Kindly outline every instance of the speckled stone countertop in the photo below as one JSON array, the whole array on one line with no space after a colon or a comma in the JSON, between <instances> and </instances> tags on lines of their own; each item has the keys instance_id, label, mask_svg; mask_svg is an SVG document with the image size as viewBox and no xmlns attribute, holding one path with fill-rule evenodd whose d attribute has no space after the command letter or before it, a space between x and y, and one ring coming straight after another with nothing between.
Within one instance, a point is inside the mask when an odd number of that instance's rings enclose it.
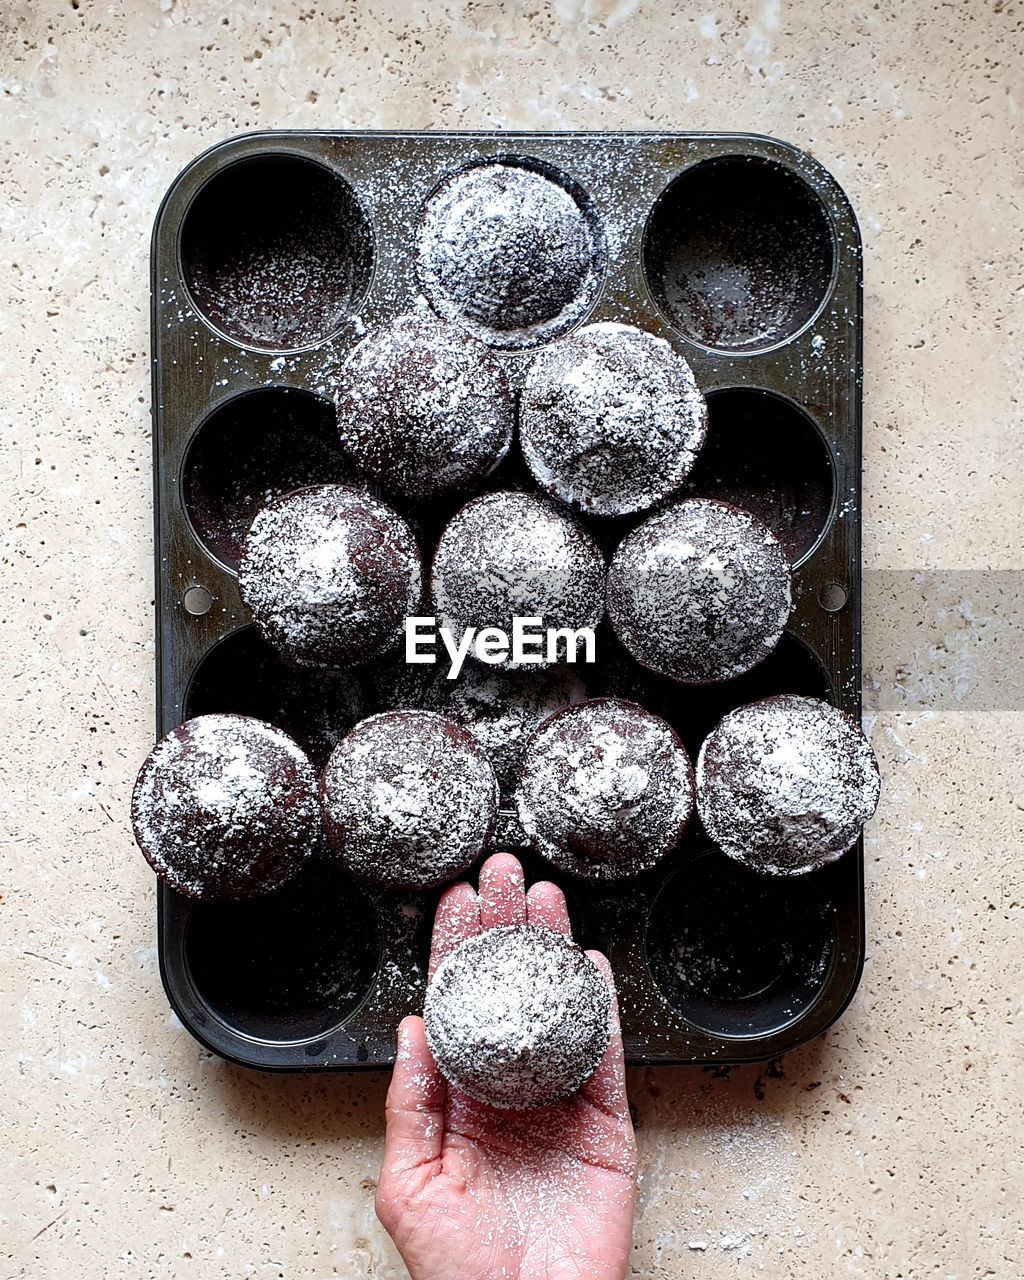
<instances>
[{"instance_id":1,"label":"speckled stone countertop","mask_svg":"<svg viewBox=\"0 0 1024 1280\"><path fill-rule=\"evenodd\" d=\"M126 819L130 786L153 733L153 680L148 298L148 238L160 197L182 166L212 142L252 128L720 129L767 132L806 148L835 174L857 208L865 240L865 712L886 784L868 835L868 956L857 998L834 1030L769 1071L640 1070L631 1075L643 1172L632 1269L636 1277L766 1276L772 1280L1016 1277L1024 1273L1018 1190L1022 1178L1020 872L1024 745L1021 693L1024 244L1024 10L1013 0L858 5L802 0L720 8L643 0L549 0L536 4L217 4L210 0L8 0L0 13L0 356L4 602L0 647L4 731L0 905L2 1063L0 1277L396 1277L405 1271L372 1214L387 1076L262 1077L206 1055L169 1013L156 969L153 877L135 850Z\"/></svg>"}]
</instances>

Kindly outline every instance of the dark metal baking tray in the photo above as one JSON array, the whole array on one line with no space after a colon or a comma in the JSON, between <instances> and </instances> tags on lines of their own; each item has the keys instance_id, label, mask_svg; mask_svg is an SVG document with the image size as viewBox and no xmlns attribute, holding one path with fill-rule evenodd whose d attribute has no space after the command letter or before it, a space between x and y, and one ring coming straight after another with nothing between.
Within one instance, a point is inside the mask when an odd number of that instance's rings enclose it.
<instances>
[{"instance_id":1,"label":"dark metal baking tray","mask_svg":"<svg viewBox=\"0 0 1024 1280\"><path fill-rule=\"evenodd\" d=\"M153 412L158 736L200 711L234 710L263 715L302 735L333 698L360 700L360 692L289 674L262 646L239 599L231 551L257 492L345 477L332 437L331 376L361 335L418 305L413 243L422 206L444 174L494 157L534 167L566 183L601 233L604 257L602 285L583 323L619 320L662 335L690 362L711 409L711 432L692 489L752 506L782 533L795 557L794 613L776 654L744 678L693 691L645 677L642 700L677 726L691 752L725 710L773 692L826 695L854 718L860 715L860 495L862 315L861 244L854 214L836 180L805 152L771 138L740 134L590 133L585 134L274 132L234 138L202 154L175 180L158 211L152 243ZM846 1007L858 983L863 957L863 857L860 843L836 864L805 877L775 882L743 874L693 830L661 868L613 888L568 881L517 842L512 822L494 844L520 853L530 878L550 877L564 886L579 941L607 951L617 977L627 1058L633 1064L734 1063L772 1058L824 1031ZM247 1066L279 1070L348 1069L392 1064L397 1022L421 1008L436 893L369 892L316 858L294 886L257 904L196 904L158 886L160 972L170 1001L184 1025L209 1049ZM229 275L243 251L256 256L275 219L288 223L271 250L295 253L294 292L307 326L260 329L261 315L233 304ZM322 256L324 228L345 240L321 308L307 291L306 254ZM531 351L502 352L514 382L520 381Z\"/></svg>"}]
</instances>

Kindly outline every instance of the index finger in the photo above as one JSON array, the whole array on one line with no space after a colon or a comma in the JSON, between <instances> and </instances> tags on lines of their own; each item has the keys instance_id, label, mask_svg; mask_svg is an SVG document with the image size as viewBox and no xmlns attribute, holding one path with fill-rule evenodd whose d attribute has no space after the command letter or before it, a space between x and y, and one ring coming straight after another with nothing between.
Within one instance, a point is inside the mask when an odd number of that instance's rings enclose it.
<instances>
[{"instance_id":1,"label":"index finger","mask_svg":"<svg viewBox=\"0 0 1024 1280\"><path fill-rule=\"evenodd\" d=\"M433 927L428 974L428 981L432 980L435 971L449 954L463 941L481 932L480 897L468 882L461 881L446 888L438 904Z\"/></svg>"}]
</instances>

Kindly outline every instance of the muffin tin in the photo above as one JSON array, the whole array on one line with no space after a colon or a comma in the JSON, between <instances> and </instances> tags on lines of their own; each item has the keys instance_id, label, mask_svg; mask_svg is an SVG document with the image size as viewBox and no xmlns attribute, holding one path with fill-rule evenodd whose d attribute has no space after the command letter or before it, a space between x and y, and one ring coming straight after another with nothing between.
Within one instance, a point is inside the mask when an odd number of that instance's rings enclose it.
<instances>
[{"instance_id":1,"label":"muffin tin","mask_svg":"<svg viewBox=\"0 0 1024 1280\"><path fill-rule=\"evenodd\" d=\"M747 675L716 687L683 688L640 671L602 627L596 669L577 668L593 692L633 697L674 724L694 758L702 738L727 710L771 693L825 696L856 718L860 713L860 471L862 300L860 239L849 201L823 166L793 147L762 136L707 134L275 133L234 138L199 157L175 180L157 215L152 248L153 403L157 616L157 734L203 711L238 711L268 719L300 738L320 767L339 731L380 707L367 674L291 671L259 640L239 599L235 573L241 536L262 503L297 486L351 478L333 427L332 378L361 335L424 304L414 269L415 234L425 202L447 174L486 160L524 165L562 182L596 229L600 284L582 322L623 321L664 337L689 361L711 408L709 440L687 490L744 505L775 529L794 562L794 613L775 653ZM861 842L837 863L805 877L776 881L755 877L713 850L695 822L679 848L655 871L614 886L569 881L522 845L515 819L505 812L494 845L520 855L530 878L552 878L566 889L577 939L607 952L617 977L627 1060L634 1064L744 1062L774 1057L820 1033L842 1012L857 985L863 957L863 860ZM158 886L160 973L182 1023L209 1049L247 1066L286 1070L348 1069L392 1064L398 1020L422 1008L431 924L438 894L368 891L327 860L313 858L298 879L279 894L250 903L194 903ZM411 515L426 549L464 496ZM528 485L522 462L512 455L486 487ZM590 522L608 553L635 521ZM501 350L517 387L533 353Z\"/></svg>"}]
</instances>

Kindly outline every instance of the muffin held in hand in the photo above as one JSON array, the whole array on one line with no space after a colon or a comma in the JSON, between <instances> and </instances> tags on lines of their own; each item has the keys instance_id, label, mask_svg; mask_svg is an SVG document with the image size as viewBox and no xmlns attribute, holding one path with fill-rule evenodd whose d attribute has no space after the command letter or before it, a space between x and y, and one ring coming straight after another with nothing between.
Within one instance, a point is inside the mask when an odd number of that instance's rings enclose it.
<instances>
[{"instance_id":1,"label":"muffin held in hand","mask_svg":"<svg viewBox=\"0 0 1024 1280\"><path fill-rule=\"evenodd\" d=\"M155 745L141 768L134 788L131 810L135 838L146 859L171 888L193 898L246 898L276 890L294 876L318 843L321 830L314 771L302 750L282 731L256 719L234 714L213 714L196 717L173 730Z\"/></svg>"},{"instance_id":2,"label":"muffin held in hand","mask_svg":"<svg viewBox=\"0 0 1024 1280\"><path fill-rule=\"evenodd\" d=\"M673 729L663 720L631 701L602 697L568 707L543 722L527 746L515 799L521 825L540 852L559 868L579 876L597 879L619 879L653 867L678 844L692 815L694 799L693 774L689 758Z\"/></svg>"},{"instance_id":3,"label":"muffin held in hand","mask_svg":"<svg viewBox=\"0 0 1024 1280\"><path fill-rule=\"evenodd\" d=\"M777 875L799 875L835 861L854 844L865 821L874 813L880 794L880 776L875 756L860 726L847 715L822 699L782 694L750 704L728 713L702 744L696 767L697 807L707 834L725 853L754 870Z\"/></svg>"},{"instance_id":4,"label":"muffin held in hand","mask_svg":"<svg viewBox=\"0 0 1024 1280\"><path fill-rule=\"evenodd\" d=\"M334 749L321 779L320 794L325 833L331 849L358 878L390 888L426 888L446 882L467 869L484 850L493 834L498 802L498 785L484 750L467 730L438 714L420 710L396 710L373 715L356 726Z\"/></svg>"},{"instance_id":5,"label":"muffin held in hand","mask_svg":"<svg viewBox=\"0 0 1024 1280\"><path fill-rule=\"evenodd\" d=\"M261 636L286 660L299 667L345 668L362 664L385 653L401 639L406 617L417 613L422 589L421 557L411 530L398 514L366 493L346 486L324 485L295 491L271 503L258 513L246 538L238 575L239 591Z\"/></svg>"},{"instance_id":6,"label":"muffin held in hand","mask_svg":"<svg viewBox=\"0 0 1024 1280\"><path fill-rule=\"evenodd\" d=\"M521 1110L548 1105L575 1092L597 1069L609 1042L610 993L605 979L593 961L567 937L551 929L523 924L493 927L465 940L442 962L428 987L424 1012L427 1041L437 1065L448 1080L472 1098L496 1107Z\"/></svg>"}]
</instances>

